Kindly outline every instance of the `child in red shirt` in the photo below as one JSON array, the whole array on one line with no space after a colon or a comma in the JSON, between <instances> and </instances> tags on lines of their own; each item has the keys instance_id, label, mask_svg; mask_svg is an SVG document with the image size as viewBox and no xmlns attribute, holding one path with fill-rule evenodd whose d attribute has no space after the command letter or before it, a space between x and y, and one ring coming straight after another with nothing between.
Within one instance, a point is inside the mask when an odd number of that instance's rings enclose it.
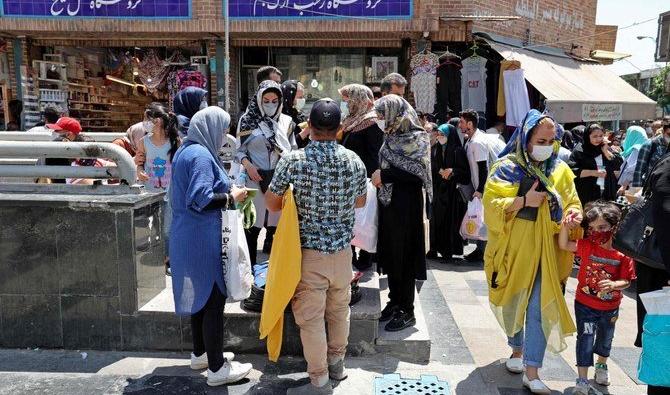
<instances>
[{"instance_id":1,"label":"child in red shirt","mask_svg":"<svg viewBox=\"0 0 670 395\"><path fill-rule=\"evenodd\" d=\"M570 218L566 218L563 222L559 238L559 248L576 253L576 257L580 262L575 302L575 314L577 322L577 364L579 376L574 394L589 395L588 368L593 365L593 354L599 354L596 365L595 381L601 385L610 385L607 362L610 352L623 289L627 288L635 277L633 260L612 248L612 237L621 219L621 210L613 203L600 200L585 205L585 224L588 228L586 238L570 242L568 234L570 229L579 225Z\"/></svg>"}]
</instances>

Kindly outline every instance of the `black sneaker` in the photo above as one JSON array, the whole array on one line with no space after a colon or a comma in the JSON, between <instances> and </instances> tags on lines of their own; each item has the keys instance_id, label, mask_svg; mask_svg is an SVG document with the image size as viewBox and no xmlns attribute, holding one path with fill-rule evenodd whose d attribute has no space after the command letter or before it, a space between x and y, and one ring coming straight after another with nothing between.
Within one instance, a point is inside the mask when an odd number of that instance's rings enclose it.
<instances>
[{"instance_id":1,"label":"black sneaker","mask_svg":"<svg viewBox=\"0 0 670 395\"><path fill-rule=\"evenodd\" d=\"M469 262L479 262L483 261L484 257L484 254L479 248L474 251L466 256L465 255L465 260Z\"/></svg>"},{"instance_id":2,"label":"black sneaker","mask_svg":"<svg viewBox=\"0 0 670 395\"><path fill-rule=\"evenodd\" d=\"M164 264L165 266L165 273L167 276L171 276L172 275L171 270L170 261L168 260L166 260Z\"/></svg>"},{"instance_id":3,"label":"black sneaker","mask_svg":"<svg viewBox=\"0 0 670 395\"><path fill-rule=\"evenodd\" d=\"M426 254L426 258L429 259L437 259L438 257L438 255L436 251L431 250Z\"/></svg>"},{"instance_id":4,"label":"black sneaker","mask_svg":"<svg viewBox=\"0 0 670 395\"><path fill-rule=\"evenodd\" d=\"M394 332L402 330L416 325L416 321L415 317L413 313L407 313L401 310L399 310L395 315L391 321L385 326L385 330L389 332Z\"/></svg>"},{"instance_id":5,"label":"black sneaker","mask_svg":"<svg viewBox=\"0 0 670 395\"><path fill-rule=\"evenodd\" d=\"M398 307L390 304L385 305L387 306L382 310L379 320L379 322L385 322L391 320L398 309Z\"/></svg>"}]
</instances>

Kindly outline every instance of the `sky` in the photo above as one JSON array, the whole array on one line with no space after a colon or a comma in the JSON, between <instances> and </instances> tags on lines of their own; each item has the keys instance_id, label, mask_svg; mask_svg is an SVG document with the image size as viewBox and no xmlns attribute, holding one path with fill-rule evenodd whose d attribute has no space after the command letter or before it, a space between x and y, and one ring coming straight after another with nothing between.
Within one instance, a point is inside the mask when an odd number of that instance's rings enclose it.
<instances>
[{"instance_id":1,"label":"sky","mask_svg":"<svg viewBox=\"0 0 670 395\"><path fill-rule=\"evenodd\" d=\"M654 57L656 45L655 41L658 28L658 15L670 10L670 0L598 0L596 23L606 25L615 25L619 26L616 45L616 51L633 55L625 60L617 61L609 67L618 75L633 73L665 65L654 63ZM621 30L621 28L632 24L653 18L655 19L649 22ZM648 39L638 40L636 36L651 36L654 40Z\"/></svg>"}]
</instances>

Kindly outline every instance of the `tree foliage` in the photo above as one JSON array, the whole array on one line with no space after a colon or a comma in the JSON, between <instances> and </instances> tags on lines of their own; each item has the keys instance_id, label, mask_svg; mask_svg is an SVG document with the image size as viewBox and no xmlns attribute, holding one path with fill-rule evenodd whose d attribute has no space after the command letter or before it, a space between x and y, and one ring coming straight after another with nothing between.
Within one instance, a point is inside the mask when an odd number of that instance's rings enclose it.
<instances>
[{"instance_id":1,"label":"tree foliage","mask_svg":"<svg viewBox=\"0 0 670 395\"><path fill-rule=\"evenodd\" d=\"M660 107L664 107L670 105L670 82L667 80L670 79L670 66L666 66L661 70L660 74L653 78L651 85L651 88L649 93L649 97L657 102Z\"/></svg>"}]
</instances>

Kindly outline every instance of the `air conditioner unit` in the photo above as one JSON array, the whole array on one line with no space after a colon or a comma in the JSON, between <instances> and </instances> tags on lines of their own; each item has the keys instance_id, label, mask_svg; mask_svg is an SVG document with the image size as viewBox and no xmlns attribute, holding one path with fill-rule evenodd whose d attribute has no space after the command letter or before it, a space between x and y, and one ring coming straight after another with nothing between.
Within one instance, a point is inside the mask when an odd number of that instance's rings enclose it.
<instances>
[{"instance_id":1,"label":"air conditioner unit","mask_svg":"<svg viewBox=\"0 0 670 395\"><path fill-rule=\"evenodd\" d=\"M657 46L656 50L655 59L658 62L670 62L670 11L664 13L659 15L659 23L657 39Z\"/></svg>"}]
</instances>

